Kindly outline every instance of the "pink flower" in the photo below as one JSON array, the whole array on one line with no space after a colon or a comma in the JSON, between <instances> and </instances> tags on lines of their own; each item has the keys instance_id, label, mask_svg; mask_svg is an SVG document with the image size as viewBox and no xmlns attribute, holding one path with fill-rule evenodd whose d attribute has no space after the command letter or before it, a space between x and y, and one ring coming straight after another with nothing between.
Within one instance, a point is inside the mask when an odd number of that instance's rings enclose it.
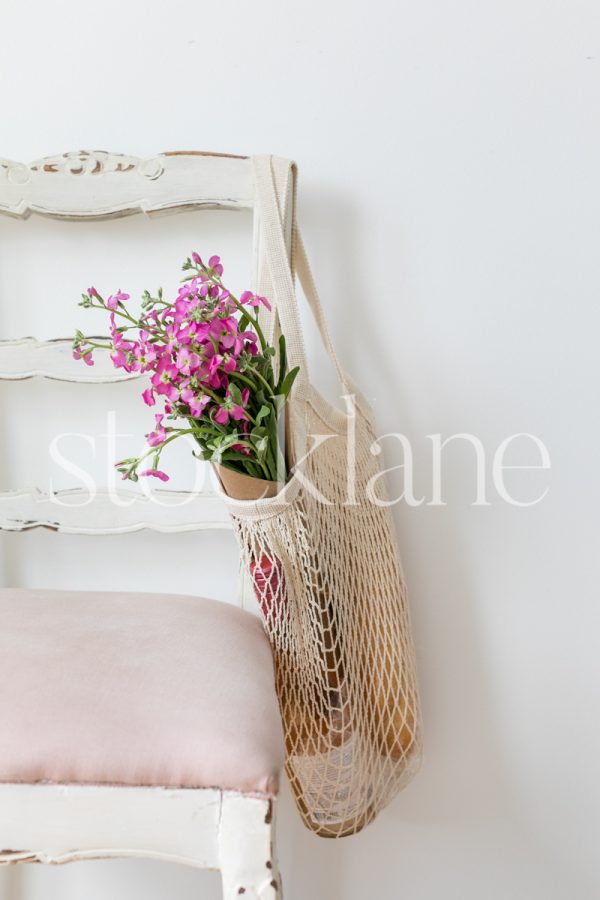
<instances>
[{"instance_id":1,"label":"pink flower","mask_svg":"<svg viewBox=\"0 0 600 900\"><path fill-rule=\"evenodd\" d=\"M119 329L116 323L115 313L111 311L110 318L110 330L112 342L115 348L118 348L125 345L126 343L123 333ZM129 348L132 345L126 344Z\"/></svg>"},{"instance_id":2,"label":"pink flower","mask_svg":"<svg viewBox=\"0 0 600 900\"><path fill-rule=\"evenodd\" d=\"M84 363L89 366L94 366L94 361L92 357L92 352L85 353L78 349L74 350L72 355L75 360L79 360L83 359Z\"/></svg>"},{"instance_id":3,"label":"pink flower","mask_svg":"<svg viewBox=\"0 0 600 900\"><path fill-rule=\"evenodd\" d=\"M155 369L155 373L151 378L152 385L154 386L157 394L164 395L170 400L176 400L179 395L177 387L173 384L173 380L178 377L179 371L176 366L172 364L169 354L164 354L160 359Z\"/></svg>"},{"instance_id":4,"label":"pink flower","mask_svg":"<svg viewBox=\"0 0 600 900\"><path fill-rule=\"evenodd\" d=\"M138 473L143 477L151 476L159 479L164 482L169 481L169 476L165 473L157 469L148 469Z\"/></svg>"},{"instance_id":5,"label":"pink flower","mask_svg":"<svg viewBox=\"0 0 600 900\"><path fill-rule=\"evenodd\" d=\"M251 456L251 450L246 446L242 444L236 444L232 444L231 449L236 451L242 454L247 456Z\"/></svg>"},{"instance_id":6,"label":"pink flower","mask_svg":"<svg viewBox=\"0 0 600 900\"><path fill-rule=\"evenodd\" d=\"M140 321L147 325L157 325L159 322L159 313L157 309L153 309L143 315Z\"/></svg>"},{"instance_id":7,"label":"pink flower","mask_svg":"<svg viewBox=\"0 0 600 900\"><path fill-rule=\"evenodd\" d=\"M258 351L256 344L257 340L257 336L252 332L247 332L237 333L231 349L232 353L238 357L244 348L252 355L256 355ZM244 346L248 343L247 347Z\"/></svg>"},{"instance_id":8,"label":"pink flower","mask_svg":"<svg viewBox=\"0 0 600 900\"><path fill-rule=\"evenodd\" d=\"M127 354L125 349L119 349L114 353L109 356L113 362L114 366L120 368L128 369Z\"/></svg>"},{"instance_id":9,"label":"pink flower","mask_svg":"<svg viewBox=\"0 0 600 900\"><path fill-rule=\"evenodd\" d=\"M270 312L272 307L267 298L257 295L250 291L244 291L240 297L240 304L247 304L257 308L261 302Z\"/></svg>"},{"instance_id":10,"label":"pink flower","mask_svg":"<svg viewBox=\"0 0 600 900\"><path fill-rule=\"evenodd\" d=\"M119 304L126 302L130 298L129 294L124 293L119 289L115 295L109 296L106 302L106 307L112 310L116 310Z\"/></svg>"},{"instance_id":11,"label":"pink flower","mask_svg":"<svg viewBox=\"0 0 600 900\"><path fill-rule=\"evenodd\" d=\"M232 355L226 354L223 358L223 363L222 367L224 372L228 374L236 370L237 368L237 364L235 359Z\"/></svg>"},{"instance_id":12,"label":"pink flower","mask_svg":"<svg viewBox=\"0 0 600 900\"><path fill-rule=\"evenodd\" d=\"M134 372L139 371L140 365L136 357L136 351L139 344L129 342L119 339L118 343L115 343L116 352L111 354L110 357L115 367L124 368L126 372Z\"/></svg>"},{"instance_id":13,"label":"pink flower","mask_svg":"<svg viewBox=\"0 0 600 900\"><path fill-rule=\"evenodd\" d=\"M178 300L186 299L190 297L190 295L194 293L194 287L197 279L192 279L191 281L183 282L178 289Z\"/></svg>"},{"instance_id":14,"label":"pink flower","mask_svg":"<svg viewBox=\"0 0 600 900\"><path fill-rule=\"evenodd\" d=\"M147 435L147 442L152 448L160 445L167 439L167 433L162 423L164 416L163 414L157 414L155 417L156 426L155 430Z\"/></svg>"},{"instance_id":15,"label":"pink flower","mask_svg":"<svg viewBox=\"0 0 600 900\"><path fill-rule=\"evenodd\" d=\"M219 424L224 425L228 424L229 420L229 410L224 407L220 407L217 411L214 416L214 420Z\"/></svg>"},{"instance_id":16,"label":"pink flower","mask_svg":"<svg viewBox=\"0 0 600 900\"><path fill-rule=\"evenodd\" d=\"M210 327L210 332L212 336L219 340L223 347L227 349L233 347L238 333L238 324L236 319L232 316L228 316L223 318L217 318L212 321Z\"/></svg>"},{"instance_id":17,"label":"pink flower","mask_svg":"<svg viewBox=\"0 0 600 900\"><path fill-rule=\"evenodd\" d=\"M177 339L180 344L184 345L189 344L193 339L197 342L203 342L207 337L210 327L210 323L199 323L192 321L188 321L184 326L177 331Z\"/></svg>"},{"instance_id":18,"label":"pink flower","mask_svg":"<svg viewBox=\"0 0 600 900\"><path fill-rule=\"evenodd\" d=\"M175 351L179 347L177 336L178 330L175 324L168 324L165 329L168 340L164 345L165 350L171 353Z\"/></svg>"},{"instance_id":19,"label":"pink flower","mask_svg":"<svg viewBox=\"0 0 600 900\"><path fill-rule=\"evenodd\" d=\"M214 273L220 276L223 274L223 267L220 263L220 257L215 255L210 258L208 262L208 267L212 269Z\"/></svg>"},{"instance_id":20,"label":"pink flower","mask_svg":"<svg viewBox=\"0 0 600 900\"><path fill-rule=\"evenodd\" d=\"M94 297L98 297L99 295L95 287L91 286L93 287L89 287L87 292L89 296Z\"/></svg>"},{"instance_id":21,"label":"pink flower","mask_svg":"<svg viewBox=\"0 0 600 900\"><path fill-rule=\"evenodd\" d=\"M214 389L218 389L227 385L227 379L225 375L220 372L220 368L223 362L223 357L215 353L211 343L206 348L206 354L207 362L197 376L201 378L208 386Z\"/></svg>"},{"instance_id":22,"label":"pink flower","mask_svg":"<svg viewBox=\"0 0 600 900\"><path fill-rule=\"evenodd\" d=\"M143 329L140 333L140 343L134 344L133 352L140 369L143 372L147 371L152 368L155 361L158 355L154 345L149 342L149 333Z\"/></svg>"},{"instance_id":23,"label":"pink flower","mask_svg":"<svg viewBox=\"0 0 600 900\"><path fill-rule=\"evenodd\" d=\"M195 392L188 387L181 392L181 399L190 409L191 414L195 418L200 418L206 406L210 401L210 397L203 394L199 396L195 394Z\"/></svg>"},{"instance_id":24,"label":"pink flower","mask_svg":"<svg viewBox=\"0 0 600 900\"><path fill-rule=\"evenodd\" d=\"M156 403L153 390L150 386L142 393L142 397L147 406L154 406Z\"/></svg>"},{"instance_id":25,"label":"pink flower","mask_svg":"<svg viewBox=\"0 0 600 900\"><path fill-rule=\"evenodd\" d=\"M248 401L249 397L249 389L242 390L241 399L243 405L235 404L232 399L229 393L223 405L217 411L214 416L215 421L219 424L223 425L227 425L230 417L236 421L248 421L248 416L244 408Z\"/></svg>"},{"instance_id":26,"label":"pink flower","mask_svg":"<svg viewBox=\"0 0 600 900\"><path fill-rule=\"evenodd\" d=\"M194 302L186 297L184 298L180 298L175 301L174 308L174 323L180 324L189 313Z\"/></svg>"},{"instance_id":27,"label":"pink flower","mask_svg":"<svg viewBox=\"0 0 600 900\"><path fill-rule=\"evenodd\" d=\"M190 375L198 369L200 365L200 359L197 354L190 351L187 347L183 347L178 353L176 359L176 365L180 373L186 375Z\"/></svg>"}]
</instances>

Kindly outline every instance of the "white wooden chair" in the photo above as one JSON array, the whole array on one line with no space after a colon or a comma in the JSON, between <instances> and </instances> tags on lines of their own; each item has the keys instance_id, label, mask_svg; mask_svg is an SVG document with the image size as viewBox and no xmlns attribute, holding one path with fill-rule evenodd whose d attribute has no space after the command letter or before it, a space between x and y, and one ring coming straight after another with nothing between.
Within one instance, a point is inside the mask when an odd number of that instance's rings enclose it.
<instances>
[{"instance_id":1,"label":"white wooden chair","mask_svg":"<svg viewBox=\"0 0 600 900\"><path fill-rule=\"evenodd\" d=\"M97 857L153 857L221 871L224 897L281 898L281 889L274 844L276 782L283 751L273 689L270 652L258 620L245 610L194 598L8 590L0 590L0 863L60 863ZM252 207L254 192L250 158L198 153L167 153L145 160L101 152L80 152L41 160L29 165L0 160L0 214L24 218L32 214L79 221L118 217L138 211L150 216L187 209ZM132 505L117 509L108 494L99 494L90 508L56 504L37 489L0 493L0 530L19 531L41 526L68 533L111 534L149 528L167 531L230 527L218 496L206 493L169 511L139 496ZM28 339L0 341L0 380L39 377L79 382L117 381L126 378L100 357L92 370L71 360L70 339L47 341ZM218 699L222 715L199 685L211 646L221 655L216 692L234 669L234 680ZM131 665L132 627L143 631L143 656ZM90 658L112 652L111 664L89 676ZM62 665L55 676L48 658L59 640ZM282 213L291 231L291 188ZM33 728L29 746L14 747ZM121 708L116 716L111 702L117 694ZM255 248L258 252L259 231L255 226ZM107 618L111 632L102 631Z\"/></svg>"}]
</instances>

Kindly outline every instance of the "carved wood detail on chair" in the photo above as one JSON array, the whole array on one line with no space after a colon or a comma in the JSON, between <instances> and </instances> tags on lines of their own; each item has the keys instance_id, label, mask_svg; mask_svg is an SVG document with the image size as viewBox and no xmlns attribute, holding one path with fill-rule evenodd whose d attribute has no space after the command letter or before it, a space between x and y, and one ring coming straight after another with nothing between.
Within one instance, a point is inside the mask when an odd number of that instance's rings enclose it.
<instances>
[{"instance_id":1,"label":"carved wood detail on chair","mask_svg":"<svg viewBox=\"0 0 600 900\"><path fill-rule=\"evenodd\" d=\"M63 219L92 219L111 218L138 212L154 215L199 208L251 208L253 204L253 185L249 158L219 154L207 154L195 152L168 152L144 159L122 154L83 150L46 158L27 164L0 158L0 213L25 218L32 213Z\"/></svg>"}]
</instances>

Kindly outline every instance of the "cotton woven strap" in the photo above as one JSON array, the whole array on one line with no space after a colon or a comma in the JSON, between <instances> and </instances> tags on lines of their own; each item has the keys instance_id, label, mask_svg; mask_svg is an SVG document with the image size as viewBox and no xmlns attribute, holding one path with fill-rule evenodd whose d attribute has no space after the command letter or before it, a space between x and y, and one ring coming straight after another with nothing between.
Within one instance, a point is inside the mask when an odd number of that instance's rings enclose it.
<instances>
[{"instance_id":1,"label":"cotton woven strap","mask_svg":"<svg viewBox=\"0 0 600 900\"><path fill-rule=\"evenodd\" d=\"M259 277L262 284L269 285L274 303L274 313L268 322L267 332L272 340L276 332L278 322L285 334L290 364L300 366L299 383L307 384L309 380L308 367L299 311L294 284L294 274L298 275L304 293L314 318L326 351L335 366L338 377L343 387L348 384L347 376L342 368L334 348L322 305L310 267L296 218L296 167L292 162L269 156L254 156L253 160L259 227L261 231L259 245L262 258L259 263ZM290 178L294 179L291 193L292 213L292 248L291 261L288 255L284 226Z\"/></svg>"},{"instance_id":2,"label":"cotton woven strap","mask_svg":"<svg viewBox=\"0 0 600 900\"><path fill-rule=\"evenodd\" d=\"M293 262L305 296L310 307L316 323L324 346L335 367L340 383L345 387L348 382L348 377L344 371L335 350L331 337L321 302L310 266L301 234L294 218L293 233L294 246L293 255Z\"/></svg>"},{"instance_id":3,"label":"cotton woven strap","mask_svg":"<svg viewBox=\"0 0 600 900\"><path fill-rule=\"evenodd\" d=\"M289 250L290 264L293 253L293 238L288 233L288 227L292 228L295 220L295 170L288 160L277 157L271 157L271 166L278 206L278 215L284 231L286 246ZM273 297L273 288L269 261L265 252L261 232L260 217L257 204L254 206L254 250L255 290L258 294L269 298ZM258 310L259 320L264 334L271 345L276 346L280 332L280 328L276 308L269 310L261 304Z\"/></svg>"},{"instance_id":4,"label":"cotton woven strap","mask_svg":"<svg viewBox=\"0 0 600 900\"><path fill-rule=\"evenodd\" d=\"M256 196L261 234L260 246L268 265L271 277L272 295L278 318L286 338L287 353L290 367L298 366L300 370L296 383L296 391L302 386L306 387L309 383L307 360L292 274L271 166L271 156L254 156L253 162Z\"/></svg>"}]
</instances>

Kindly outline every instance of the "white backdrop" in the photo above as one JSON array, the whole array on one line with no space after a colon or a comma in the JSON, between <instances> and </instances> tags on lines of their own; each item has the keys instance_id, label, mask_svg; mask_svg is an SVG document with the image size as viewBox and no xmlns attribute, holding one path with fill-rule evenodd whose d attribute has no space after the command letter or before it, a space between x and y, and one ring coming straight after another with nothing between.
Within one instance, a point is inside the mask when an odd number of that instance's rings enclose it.
<instances>
[{"instance_id":1,"label":"white backdrop","mask_svg":"<svg viewBox=\"0 0 600 900\"><path fill-rule=\"evenodd\" d=\"M444 506L398 504L395 510L413 611L423 694L427 759L421 775L364 834L333 844L304 832L287 797L278 830L288 900L438 900L586 900L600 893L597 854L599 783L597 560L597 368L600 166L600 16L595 0L454 0L283 3L274 1L207 3L202 0L32 4L3 0L0 36L0 155L23 161L81 146L146 155L168 148L273 153L296 158L300 163L301 220L343 361L373 400L382 432L404 432L414 447L416 491L431 496L431 434L474 433L487 451L488 506L475 506L474 453L463 440L444 450ZM50 330L55 308L70 331L80 318L75 297L89 282L132 289L176 282L178 261L192 249L221 251L236 287L242 287L249 260L250 217L216 212L151 223L139 220L82 229L59 223L0 223L0 326L4 335ZM168 588L234 598L236 553L231 536L187 536L178 547L183 567L174 575L167 540L155 535L105 540L95 554L87 539L35 534L5 538L0 546L2 578L6 584ZM98 862L51 870L38 867L0 874L1 900L163 900L219 897L217 876L154 863ZM2 425L0 489L19 476L26 458L44 474L48 436L69 413L76 423L122 401L102 387L85 409L71 388L25 384L0 391ZM532 500L550 488L539 504L521 508L500 500L492 482L491 457L502 439L519 432L535 433L550 450L551 470L506 472L506 483L517 499ZM523 441L506 456L513 465L537 465L540 456ZM26 433L19 440L12 429L18 412ZM392 441L389 462L400 461Z\"/></svg>"}]
</instances>

